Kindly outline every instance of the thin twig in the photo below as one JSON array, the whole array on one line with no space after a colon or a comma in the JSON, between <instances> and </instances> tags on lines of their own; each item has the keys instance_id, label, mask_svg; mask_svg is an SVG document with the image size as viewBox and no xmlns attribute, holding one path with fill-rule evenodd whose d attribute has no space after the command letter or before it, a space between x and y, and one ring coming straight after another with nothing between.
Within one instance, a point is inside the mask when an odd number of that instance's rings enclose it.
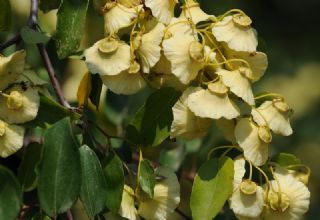
<instances>
[{"instance_id":1,"label":"thin twig","mask_svg":"<svg viewBox=\"0 0 320 220\"><path fill-rule=\"evenodd\" d=\"M22 39L20 35L21 34L18 34L16 35L4 43L2 44L0 44L0 51L1 51L7 48L8 47L13 46L11 45L18 44L21 40Z\"/></svg>"},{"instance_id":2,"label":"thin twig","mask_svg":"<svg viewBox=\"0 0 320 220\"><path fill-rule=\"evenodd\" d=\"M187 220L191 220L192 218L183 213L181 210L177 209L175 209L175 213L176 212L185 219Z\"/></svg>"}]
</instances>

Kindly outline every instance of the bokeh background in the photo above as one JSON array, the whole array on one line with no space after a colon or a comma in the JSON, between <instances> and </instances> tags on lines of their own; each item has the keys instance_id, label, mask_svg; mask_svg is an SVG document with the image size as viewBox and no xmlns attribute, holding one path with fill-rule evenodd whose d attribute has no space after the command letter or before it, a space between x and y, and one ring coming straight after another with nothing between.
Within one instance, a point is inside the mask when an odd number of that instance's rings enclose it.
<instances>
[{"instance_id":1,"label":"bokeh background","mask_svg":"<svg viewBox=\"0 0 320 220\"><path fill-rule=\"evenodd\" d=\"M271 155L283 151L293 153L312 169L312 173L309 185L311 192L311 204L310 209L304 219L309 220L320 219L320 91L320 18L319 14L320 0L201 0L202 8L207 12L215 15L219 15L232 8L239 8L245 11L253 20L253 26L258 32L264 43L263 47L268 55L269 61L269 67L264 77L254 85L255 93L267 91L283 94L288 104L293 108L295 113L292 118L292 125L295 133L289 137L275 137L271 147ZM166 143L165 147L155 153L147 155L151 158L160 158L159 163L165 164L178 171L181 166L186 170L195 170L200 161L205 157L210 148L224 142L220 134L214 129L204 141L198 140L191 142ZM125 126L151 91L147 89L131 97L108 94L105 99L102 114L98 117L104 128L117 135L123 135L125 131ZM83 61L73 59L58 61L56 57L53 43L49 42L48 47L56 70L63 85L64 93L71 102L76 102L76 91L83 74L87 71ZM16 33L25 25L29 11L29 0L11 0L13 15L12 30L8 33L0 33L0 40L2 41ZM88 13L86 32L91 34L84 36L81 47L83 49L88 47L103 36L103 18L91 9ZM40 26L42 30L54 36L56 17L56 10L45 14L39 12ZM27 62L36 69L39 75L45 79L47 75L43 68L36 47L26 45L28 52ZM184 203L180 207L186 214L190 213L187 200L191 184L187 179L182 185ZM10 53L16 48L10 47L3 53ZM114 141L115 146L119 147L124 144ZM125 156L126 152L119 148L119 152Z\"/></svg>"}]
</instances>

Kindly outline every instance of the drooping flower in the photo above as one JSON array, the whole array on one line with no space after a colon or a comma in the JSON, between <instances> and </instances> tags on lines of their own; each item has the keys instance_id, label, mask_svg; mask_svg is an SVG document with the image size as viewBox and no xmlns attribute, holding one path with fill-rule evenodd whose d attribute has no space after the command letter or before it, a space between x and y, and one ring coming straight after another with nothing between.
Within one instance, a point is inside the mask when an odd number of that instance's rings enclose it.
<instances>
[{"instance_id":1,"label":"drooping flower","mask_svg":"<svg viewBox=\"0 0 320 220\"><path fill-rule=\"evenodd\" d=\"M9 56L8 57L4 57L0 55L0 91L1 91L6 88L10 84L14 82L19 76L19 75L23 73L25 62L25 58L26 54L24 50L20 50L15 52Z\"/></svg>"},{"instance_id":2,"label":"drooping flower","mask_svg":"<svg viewBox=\"0 0 320 220\"><path fill-rule=\"evenodd\" d=\"M91 73L97 73L101 75L109 75L111 76L116 75L130 67L131 56L130 55L130 46L123 42L111 37L107 37L97 42L91 47L85 50L84 55L86 59L86 63Z\"/></svg>"},{"instance_id":3,"label":"drooping flower","mask_svg":"<svg viewBox=\"0 0 320 220\"><path fill-rule=\"evenodd\" d=\"M241 118L238 122L235 128L235 137L237 142L244 152L244 157L248 160L252 162L255 166L261 166L267 161L268 157L268 144L271 142L272 136L268 128L266 127L260 127L253 122L250 118Z\"/></svg>"},{"instance_id":4,"label":"drooping flower","mask_svg":"<svg viewBox=\"0 0 320 220\"><path fill-rule=\"evenodd\" d=\"M216 23L212 30L213 34L217 40L217 41L221 42L225 42L229 48L236 51L251 52L255 52L258 44L257 35L255 30L251 26L252 20L246 15L241 13L230 16L226 16L223 20Z\"/></svg>"},{"instance_id":5,"label":"drooping flower","mask_svg":"<svg viewBox=\"0 0 320 220\"><path fill-rule=\"evenodd\" d=\"M292 176L287 170L283 169L277 168L274 173L275 180L269 181L269 190L267 196L267 206L266 211L264 217L265 220L297 220L301 219L302 215L306 213L309 207L310 201L310 193L307 187L301 182Z\"/></svg>"},{"instance_id":6,"label":"drooping flower","mask_svg":"<svg viewBox=\"0 0 320 220\"><path fill-rule=\"evenodd\" d=\"M290 109L287 103L286 103L281 99L275 99L272 101L266 101L261 105L257 108L253 108L251 113L255 122L259 125L262 126L268 126L274 133L284 135L282 136L287 136L291 135L293 131L292 130L289 119L289 113Z\"/></svg>"},{"instance_id":7,"label":"drooping flower","mask_svg":"<svg viewBox=\"0 0 320 220\"><path fill-rule=\"evenodd\" d=\"M126 7L120 3L112 2L111 3L107 3L105 7L104 8L105 13L104 15L105 29L105 33L107 34L111 34L118 33L119 30L126 27L130 26L133 20L138 17L139 14L142 9L142 5L140 5L130 8Z\"/></svg>"},{"instance_id":8,"label":"drooping flower","mask_svg":"<svg viewBox=\"0 0 320 220\"><path fill-rule=\"evenodd\" d=\"M247 103L251 106L255 104L253 93L251 87L250 79L249 78L247 72L251 72L251 70L247 68L243 67L240 67L239 69L232 71L230 71L223 69L218 70L216 73L222 77L222 80L225 85L229 87L231 92L235 94L237 96L241 98Z\"/></svg>"},{"instance_id":9,"label":"drooping flower","mask_svg":"<svg viewBox=\"0 0 320 220\"><path fill-rule=\"evenodd\" d=\"M151 9L153 16L154 16L161 22L165 24L169 24L171 20L174 16L174 8L177 3L177 1L175 0L145 0L145 5L149 8Z\"/></svg>"},{"instance_id":10,"label":"drooping flower","mask_svg":"<svg viewBox=\"0 0 320 220\"><path fill-rule=\"evenodd\" d=\"M229 200L230 207L239 219L244 218L257 218L261 215L264 205L264 196L263 187L259 186L254 182L248 179L243 179L245 172L245 161L243 157L237 157L234 162L234 169L235 171L233 185L233 193Z\"/></svg>"},{"instance_id":11,"label":"drooping flower","mask_svg":"<svg viewBox=\"0 0 320 220\"><path fill-rule=\"evenodd\" d=\"M224 85L223 85L221 81L217 81L219 82L212 83L208 85L208 89L203 89L201 88L197 91L189 95L187 102L188 106L193 113L197 116L205 118L219 119L221 118L232 119L238 117L240 114L240 110L236 105L228 96L228 88Z\"/></svg>"},{"instance_id":12,"label":"drooping flower","mask_svg":"<svg viewBox=\"0 0 320 220\"><path fill-rule=\"evenodd\" d=\"M150 220L166 220L170 214L172 214L177 207L180 202L180 186L177 178L175 174L171 171L166 168L162 167L158 167L155 171L156 175L164 179L158 181L155 186L154 190L154 194L153 198L145 198L141 201L139 201L139 205L138 214L144 218Z\"/></svg>"},{"instance_id":13,"label":"drooping flower","mask_svg":"<svg viewBox=\"0 0 320 220\"><path fill-rule=\"evenodd\" d=\"M199 3L198 3L193 0L187 0L182 8L182 10L181 14L179 18L189 19L195 24L200 23L198 22L205 21L211 19L215 19L215 17L214 15L210 15L204 12L200 7Z\"/></svg>"},{"instance_id":14,"label":"drooping flower","mask_svg":"<svg viewBox=\"0 0 320 220\"><path fill-rule=\"evenodd\" d=\"M0 121L0 156L4 158L5 158L13 154L19 150L23 145L23 141L25 130L24 128L20 126L7 124L7 123L1 120Z\"/></svg>"},{"instance_id":15,"label":"drooping flower","mask_svg":"<svg viewBox=\"0 0 320 220\"><path fill-rule=\"evenodd\" d=\"M0 93L0 118L5 121L12 124L18 124L28 122L36 118L40 104L40 98L38 92L38 88L34 87L22 88L19 84L9 89L6 93Z\"/></svg>"},{"instance_id":16,"label":"drooping flower","mask_svg":"<svg viewBox=\"0 0 320 220\"><path fill-rule=\"evenodd\" d=\"M191 139L205 135L212 123L212 120L207 118L202 118L198 117L188 108L187 103L188 96L195 91L199 90L199 88L189 87L182 95L175 105L172 107L173 113L173 120L170 131L170 138L181 137L187 139Z\"/></svg>"}]
</instances>

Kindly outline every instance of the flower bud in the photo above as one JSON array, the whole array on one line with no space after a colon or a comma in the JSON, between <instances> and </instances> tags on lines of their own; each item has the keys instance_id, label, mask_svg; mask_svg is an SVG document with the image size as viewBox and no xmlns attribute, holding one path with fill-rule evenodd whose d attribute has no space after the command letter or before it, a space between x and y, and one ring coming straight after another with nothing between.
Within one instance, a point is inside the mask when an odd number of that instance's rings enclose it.
<instances>
[{"instance_id":1,"label":"flower bud","mask_svg":"<svg viewBox=\"0 0 320 220\"><path fill-rule=\"evenodd\" d=\"M259 127L258 132L258 133L260 140L261 140L266 143L270 143L272 140L272 135L268 127L262 126L263 127Z\"/></svg>"},{"instance_id":2,"label":"flower bud","mask_svg":"<svg viewBox=\"0 0 320 220\"><path fill-rule=\"evenodd\" d=\"M194 41L190 43L189 48L189 54L192 59L198 62L202 62L204 59L204 49L203 45L199 42L198 41Z\"/></svg>"},{"instance_id":3,"label":"flower bud","mask_svg":"<svg viewBox=\"0 0 320 220\"><path fill-rule=\"evenodd\" d=\"M283 100L279 99L274 99L273 102L274 107L280 111L281 112L287 112L291 109L290 108L287 103L286 104Z\"/></svg>"},{"instance_id":4,"label":"flower bud","mask_svg":"<svg viewBox=\"0 0 320 220\"><path fill-rule=\"evenodd\" d=\"M17 91L11 91L9 97L7 99L7 105L8 109L14 110L18 110L22 108L23 104L23 97L21 93Z\"/></svg>"}]
</instances>

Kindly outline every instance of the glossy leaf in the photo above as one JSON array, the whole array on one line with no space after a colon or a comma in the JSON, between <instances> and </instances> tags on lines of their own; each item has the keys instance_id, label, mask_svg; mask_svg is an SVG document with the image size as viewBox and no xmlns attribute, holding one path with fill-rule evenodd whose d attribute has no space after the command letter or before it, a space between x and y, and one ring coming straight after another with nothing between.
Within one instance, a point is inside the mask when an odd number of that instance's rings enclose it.
<instances>
[{"instance_id":1,"label":"glossy leaf","mask_svg":"<svg viewBox=\"0 0 320 220\"><path fill-rule=\"evenodd\" d=\"M91 75L88 71L83 77L78 88L77 94L78 104L80 106L85 106L87 105L89 96L91 92L92 87L91 86Z\"/></svg>"},{"instance_id":2,"label":"glossy leaf","mask_svg":"<svg viewBox=\"0 0 320 220\"><path fill-rule=\"evenodd\" d=\"M278 153L274 158L273 156L272 161L277 163L279 165L283 167L285 167L287 166L301 164L301 160L294 155L293 154L285 153Z\"/></svg>"},{"instance_id":3,"label":"glossy leaf","mask_svg":"<svg viewBox=\"0 0 320 220\"><path fill-rule=\"evenodd\" d=\"M18 172L18 178L21 184L24 191L31 191L36 188L37 180L37 176L36 169L37 167L40 162L42 150L42 145L41 145L37 143L32 143L27 147L26 152L20 165Z\"/></svg>"},{"instance_id":4,"label":"glossy leaf","mask_svg":"<svg viewBox=\"0 0 320 220\"><path fill-rule=\"evenodd\" d=\"M60 4L61 4L61 0L40 0L39 7L42 11L46 13L47 12L51 10L59 8Z\"/></svg>"},{"instance_id":5,"label":"glossy leaf","mask_svg":"<svg viewBox=\"0 0 320 220\"><path fill-rule=\"evenodd\" d=\"M114 213L118 213L120 206L122 198L122 194L124 186L124 176L123 165L121 159L116 155L112 153L111 153L108 158L104 161L104 173L106 178L107 190L107 196L106 205L110 211L111 210Z\"/></svg>"},{"instance_id":6,"label":"glossy leaf","mask_svg":"<svg viewBox=\"0 0 320 220\"><path fill-rule=\"evenodd\" d=\"M163 88L156 91L150 95L145 104L137 113L132 123L128 126L127 135L128 139L137 144L142 144L148 146L156 146L162 143L170 134L170 127L173 119L172 108L178 99L181 93L177 91L172 88Z\"/></svg>"},{"instance_id":7,"label":"glossy leaf","mask_svg":"<svg viewBox=\"0 0 320 220\"><path fill-rule=\"evenodd\" d=\"M57 214L65 212L70 209L78 197L80 192L81 179L80 172L80 161L78 147L73 135L71 125L70 118L64 118L53 125L47 130L44 136L44 139L42 160L39 167L38 192L41 208L50 216L56 216Z\"/></svg>"},{"instance_id":8,"label":"glossy leaf","mask_svg":"<svg viewBox=\"0 0 320 220\"><path fill-rule=\"evenodd\" d=\"M9 0L0 0L0 31L8 31L10 29L11 23L11 8Z\"/></svg>"},{"instance_id":9,"label":"glossy leaf","mask_svg":"<svg viewBox=\"0 0 320 220\"><path fill-rule=\"evenodd\" d=\"M80 42L84 33L85 22L86 20L86 16L89 0L64 0L61 5L57 14L57 30L55 38L58 57L61 59L67 57L73 53L79 48Z\"/></svg>"},{"instance_id":10,"label":"glossy leaf","mask_svg":"<svg viewBox=\"0 0 320 220\"><path fill-rule=\"evenodd\" d=\"M22 204L22 195L21 190L19 184L17 180L11 171L1 165L0 166L0 215L0 219L7 220L11 220L16 219Z\"/></svg>"},{"instance_id":11,"label":"glossy leaf","mask_svg":"<svg viewBox=\"0 0 320 220\"><path fill-rule=\"evenodd\" d=\"M95 215L99 213L104 209L106 201L107 196L106 181L102 167L98 158L94 152L89 147L85 145L79 149L80 153L81 169L81 185L80 198L89 216L93 219Z\"/></svg>"},{"instance_id":12,"label":"glossy leaf","mask_svg":"<svg viewBox=\"0 0 320 220\"><path fill-rule=\"evenodd\" d=\"M138 173L139 185L142 190L151 198L153 197L155 184L156 182L156 178L153 167L152 167L150 162L148 160L142 159L139 164L139 169Z\"/></svg>"},{"instance_id":13,"label":"glossy leaf","mask_svg":"<svg viewBox=\"0 0 320 220\"><path fill-rule=\"evenodd\" d=\"M191 198L190 205L191 203L192 216L194 220L212 220L220 211L223 207L226 201L232 193L233 189L233 177L234 173L233 162L230 158L226 158L221 160L216 159L212 159L205 162L200 168L194 180L192 189Z\"/></svg>"},{"instance_id":14,"label":"glossy leaf","mask_svg":"<svg viewBox=\"0 0 320 220\"><path fill-rule=\"evenodd\" d=\"M26 26L22 28L20 32L22 38L25 43L29 44L33 44L44 43L48 42L50 38L42 32L36 31L32 29L29 27Z\"/></svg>"}]
</instances>

